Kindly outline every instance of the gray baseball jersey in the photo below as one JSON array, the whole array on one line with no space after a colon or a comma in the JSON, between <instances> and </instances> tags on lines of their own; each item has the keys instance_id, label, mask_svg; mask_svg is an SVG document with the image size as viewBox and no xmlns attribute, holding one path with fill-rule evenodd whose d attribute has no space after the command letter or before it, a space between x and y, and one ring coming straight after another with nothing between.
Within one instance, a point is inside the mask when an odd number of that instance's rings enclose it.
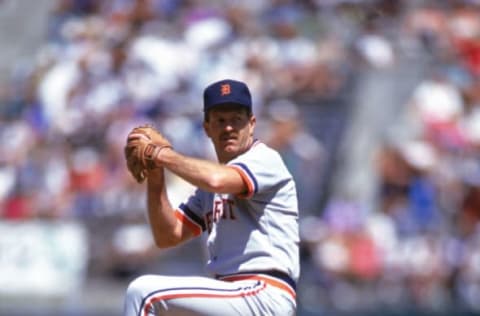
<instances>
[{"instance_id":1,"label":"gray baseball jersey","mask_svg":"<svg viewBox=\"0 0 480 316\"><path fill-rule=\"evenodd\" d=\"M198 236L203 230L208 232L207 244L209 256L207 264L207 270L214 275L226 275L244 271L275 270L286 272L295 282L299 275L299 254L298 209L295 185L291 175L287 169L278 153L263 143L256 141L248 151L229 162L228 165L237 170L247 184L248 192L242 196L236 196L229 194L218 194L197 190L177 211L177 216L192 227Z\"/></svg>"}]
</instances>

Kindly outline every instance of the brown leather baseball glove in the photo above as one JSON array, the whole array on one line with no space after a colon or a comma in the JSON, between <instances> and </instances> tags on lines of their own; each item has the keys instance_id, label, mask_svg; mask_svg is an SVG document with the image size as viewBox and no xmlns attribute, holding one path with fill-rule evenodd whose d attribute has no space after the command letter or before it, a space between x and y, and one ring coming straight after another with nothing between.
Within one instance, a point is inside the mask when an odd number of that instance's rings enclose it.
<instances>
[{"instance_id":1,"label":"brown leather baseball glove","mask_svg":"<svg viewBox=\"0 0 480 316\"><path fill-rule=\"evenodd\" d=\"M138 183L142 183L146 178L149 170L159 167L156 162L155 159L162 149L167 148L172 148L170 142L158 131L152 125L144 125L135 128L129 133L124 151L128 169Z\"/></svg>"},{"instance_id":2,"label":"brown leather baseball glove","mask_svg":"<svg viewBox=\"0 0 480 316\"><path fill-rule=\"evenodd\" d=\"M146 170L141 161L137 158L139 149L135 147L131 147L125 146L124 149L124 154L126 161L127 168L133 177L138 183L142 183L146 178L147 174L146 175Z\"/></svg>"}]
</instances>

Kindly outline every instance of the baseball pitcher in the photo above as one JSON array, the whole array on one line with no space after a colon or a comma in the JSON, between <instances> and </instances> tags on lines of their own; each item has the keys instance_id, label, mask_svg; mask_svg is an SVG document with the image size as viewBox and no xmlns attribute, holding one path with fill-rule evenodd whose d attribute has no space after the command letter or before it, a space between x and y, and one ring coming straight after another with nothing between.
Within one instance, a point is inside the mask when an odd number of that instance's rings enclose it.
<instances>
[{"instance_id":1,"label":"baseball pitcher","mask_svg":"<svg viewBox=\"0 0 480 316\"><path fill-rule=\"evenodd\" d=\"M204 91L204 130L213 143L219 162L213 162L189 157L175 151L167 139L151 126L137 127L129 133L125 149L128 170L138 182L146 182L149 224L156 244L159 248L173 247L192 238L207 234L208 260L205 266L212 277L199 277L148 275L141 276L130 283L125 296L124 316L171 315L245 316L250 315L294 315L296 308L296 283L299 277L299 241L297 195L294 181L278 153L254 137L256 118L252 112L252 99L248 86L243 82L227 79L210 84ZM165 189L164 168L169 170L197 187L195 193L174 209L170 203Z\"/></svg>"}]
</instances>

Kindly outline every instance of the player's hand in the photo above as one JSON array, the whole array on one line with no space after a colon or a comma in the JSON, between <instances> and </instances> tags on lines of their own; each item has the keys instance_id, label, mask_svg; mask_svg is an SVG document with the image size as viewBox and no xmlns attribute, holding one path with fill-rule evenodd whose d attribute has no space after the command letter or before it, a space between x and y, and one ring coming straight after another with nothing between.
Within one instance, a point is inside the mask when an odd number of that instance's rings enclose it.
<instances>
[{"instance_id":1,"label":"player's hand","mask_svg":"<svg viewBox=\"0 0 480 316\"><path fill-rule=\"evenodd\" d=\"M171 144L163 135L150 125L146 125L135 128L129 133L125 149L125 153L127 161L127 167L139 184L146 178L147 171L159 167L157 163L156 158L162 149L167 148L172 148Z\"/></svg>"}]
</instances>

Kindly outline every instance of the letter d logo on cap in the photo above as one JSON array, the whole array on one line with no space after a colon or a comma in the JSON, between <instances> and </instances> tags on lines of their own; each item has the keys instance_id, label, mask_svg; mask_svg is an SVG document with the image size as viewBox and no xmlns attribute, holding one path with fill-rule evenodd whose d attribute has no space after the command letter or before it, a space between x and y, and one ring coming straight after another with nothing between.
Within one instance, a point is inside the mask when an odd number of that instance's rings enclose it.
<instances>
[{"instance_id":1,"label":"letter d logo on cap","mask_svg":"<svg viewBox=\"0 0 480 316\"><path fill-rule=\"evenodd\" d=\"M221 94L222 96L227 95L231 93L231 89L230 84L222 84L221 87Z\"/></svg>"}]
</instances>

